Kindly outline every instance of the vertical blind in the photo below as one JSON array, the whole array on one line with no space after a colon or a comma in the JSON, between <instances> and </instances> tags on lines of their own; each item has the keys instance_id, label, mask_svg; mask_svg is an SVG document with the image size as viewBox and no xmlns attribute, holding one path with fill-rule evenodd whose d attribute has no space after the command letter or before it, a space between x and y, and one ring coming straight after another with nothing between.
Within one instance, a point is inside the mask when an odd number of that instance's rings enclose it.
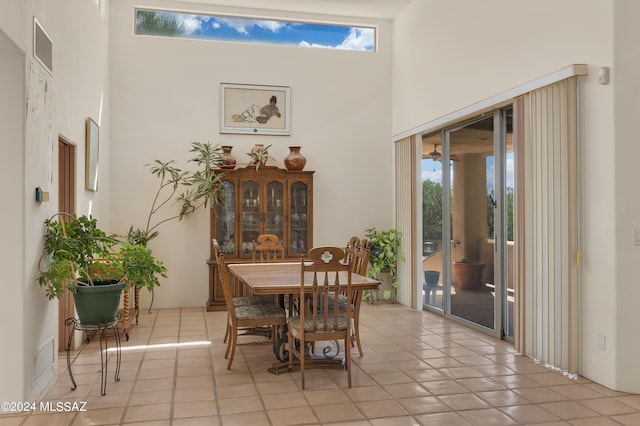
<instances>
[{"instance_id":1,"label":"vertical blind","mask_svg":"<svg viewBox=\"0 0 640 426\"><path fill-rule=\"evenodd\" d=\"M578 276L577 153L577 95L576 78L572 77L521 96L514 101L516 156L519 162L517 189L517 251L516 262L518 303L516 307L517 322L516 349L551 366L570 373L578 373Z\"/></svg>"},{"instance_id":2,"label":"vertical blind","mask_svg":"<svg viewBox=\"0 0 640 426\"><path fill-rule=\"evenodd\" d=\"M401 251L405 256L405 261L399 260L398 265L398 275L399 283L397 297L399 303L416 308L416 293L418 286L414 285L412 268L416 267L415 263L410 260L415 258L413 248L417 244L415 240L417 233L412 232L415 227L415 214L416 198L414 198L416 169L415 165L416 153L414 146L414 137L408 137L398 141L394 144L395 156L396 228L402 234Z\"/></svg>"}]
</instances>

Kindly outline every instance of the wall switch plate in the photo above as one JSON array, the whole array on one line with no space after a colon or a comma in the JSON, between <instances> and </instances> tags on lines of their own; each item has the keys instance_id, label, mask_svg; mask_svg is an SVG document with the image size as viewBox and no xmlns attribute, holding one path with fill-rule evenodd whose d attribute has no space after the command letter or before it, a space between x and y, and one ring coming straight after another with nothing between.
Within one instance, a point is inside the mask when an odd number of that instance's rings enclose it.
<instances>
[{"instance_id":1,"label":"wall switch plate","mask_svg":"<svg viewBox=\"0 0 640 426\"><path fill-rule=\"evenodd\" d=\"M599 84L604 85L608 84L609 82L609 67L602 67L598 69L598 78Z\"/></svg>"},{"instance_id":2,"label":"wall switch plate","mask_svg":"<svg viewBox=\"0 0 640 426\"><path fill-rule=\"evenodd\" d=\"M640 245L640 229L634 229L633 232L633 245Z\"/></svg>"},{"instance_id":3,"label":"wall switch plate","mask_svg":"<svg viewBox=\"0 0 640 426\"><path fill-rule=\"evenodd\" d=\"M602 334L599 334L598 337L598 349L603 350L601 351L606 351L606 336Z\"/></svg>"}]
</instances>

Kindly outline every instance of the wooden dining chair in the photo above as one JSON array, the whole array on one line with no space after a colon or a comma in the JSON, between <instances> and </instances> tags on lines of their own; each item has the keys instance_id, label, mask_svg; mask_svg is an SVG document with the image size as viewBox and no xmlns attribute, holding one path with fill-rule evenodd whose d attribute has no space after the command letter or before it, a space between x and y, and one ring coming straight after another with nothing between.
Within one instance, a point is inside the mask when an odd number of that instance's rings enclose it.
<instances>
[{"instance_id":1,"label":"wooden dining chair","mask_svg":"<svg viewBox=\"0 0 640 426\"><path fill-rule=\"evenodd\" d=\"M228 361L227 369L231 369L237 345L257 345L267 343L270 341L261 342L253 340L249 342L239 343L237 338L243 335L242 331L248 329L259 327L269 327L271 330L270 337L274 350L280 329L286 324L286 318L284 309L276 304L257 304L241 306L235 306L233 302L233 297L230 280L230 274L223 256L219 255L219 271L228 314L229 334L225 356Z\"/></svg>"},{"instance_id":2,"label":"wooden dining chair","mask_svg":"<svg viewBox=\"0 0 640 426\"><path fill-rule=\"evenodd\" d=\"M349 240L347 244L345 249L345 253L344 262L347 263L350 261L353 263L353 259L358 248L360 240L358 236L352 236Z\"/></svg>"},{"instance_id":3,"label":"wooden dining chair","mask_svg":"<svg viewBox=\"0 0 640 426\"><path fill-rule=\"evenodd\" d=\"M352 272L366 277L369 262L370 250L370 242L366 239L359 240L359 242L352 259ZM363 350L361 344L359 329L359 316L363 293L360 291L353 293L353 297L351 302L353 309L353 332L351 338L351 344L357 344L358 351L360 356L363 356Z\"/></svg>"},{"instance_id":4,"label":"wooden dining chair","mask_svg":"<svg viewBox=\"0 0 640 426\"><path fill-rule=\"evenodd\" d=\"M233 292L233 287L232 285L233 302L234 306L246 306L256 304L271 304L276 303L275 299L271 296L262 295L254 296L236 296ZM222 255L221 247L215 238L212 242L215 260L219 267L219 261Z\"/></svg>"},{"instance_id":5,"label":"wooden dining chair","mask_svg":"<svg viewBox=\"0 0 640 426\"><path fill-rule=\"evenodd\" d=\"M260 234L253 243L252 259L253 261L268 262L279 262L284 261L284 243L279 240L278 236L271 234Z\"/></svg>"},{"instance_id":6,"label":"wooden dining chair","mask_svg":"<svg viewBox=\"0 0 640 426\"><path fill-rule=\"evenodd\" d=\"M370 252L370 244L368 239L364 239L360 240L356 235L350 238L345 249L345 262L350 261L352 266L351 269L353 273L365 276L367 272ZM351 338L351 347L357 345L360 356L363 356L363 352L360 339L359 330L359 315L362 298L362 292L354 292L351 302L353 315L352 319L353 323L353 332ZM347 300L344 294L339 297L340 308L342 309L346 306Z\"/></svg>"},{"instance_id":7,"label":"wooden dining chair","mask_svg":"<svg viewBox=\"0 0 640 426\"><path fill-rule=\"evenodd\" d=\"M289 370L293 369L294 358L298 359L300 363L302 389L305 390L305 368L307 364L307 345L322 341L344 341L344 368L347 372L348 378L348 386L351 387L351 367L350 348L351 322L352 310L348 308L340 311L339 304L324 303L332 296L336 300L342 293L350 301L353 293L351 282L351 264L343 262L344 256L344 249L337 247L318 247L310 250L306 258L301 259L301 271L299 300L309 302L299 304L299 315L289 317L288 326ZM295 340L299 341L299 345L295 345ZM314 362L313 366L320 365Z\"/></svg>"}]
</instances>

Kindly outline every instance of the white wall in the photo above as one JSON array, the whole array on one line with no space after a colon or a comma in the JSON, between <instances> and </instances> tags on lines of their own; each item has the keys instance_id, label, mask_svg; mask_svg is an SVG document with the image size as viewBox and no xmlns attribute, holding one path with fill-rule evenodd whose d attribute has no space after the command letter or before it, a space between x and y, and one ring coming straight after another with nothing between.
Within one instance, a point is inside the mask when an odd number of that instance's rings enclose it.
<instances>
[{"instance_id":1,"label":"white wall","mask_svg":"<svg viewBox=\"0 0 640 426\"><path fill-rule=\"evenodd\" d=\"M22 200L24 193L23 179L24 173L24 101L25 97L24 84L24 68L25 62L24 53L0 30L0 94L0 127L3 133L0 143L0 192L5 204L12 207L3 209L2 220L4 224L0 246L0 268L3 272L2 279L2 296L0 300L0 310L7 320L0 322L0 334L6 342L13 342L13 350L0 351L0 365L13 367L3 372L4 382L17 384L14 390L0 386L0 401L11 400L11 397L24 394L23 374L25 349L24 342L24 325L21 320L24 316L24 237L24 202L9 203L9 200Z\"/></svg>"},{"instance_id":2,"label":"white wall","mask_svg":"<svg viewBox=\"0 0 640 426\"><path fill-rule=\"evenodd\" d=\"M617 387L624 389L631 389L640 394L640 375L638 366L640 359L640 339L638 335L640 292L639 278L640 274L640 246L632 246L632 231L640 229L640 198L638 194L639 171L637 162L640 157L640 145L637 140L640 133L640 125L637 114L640 95L640 83L638 79L638 69L640 69L640 53L637 47L637 42L640 37L638 22L640 18L640 3L633 0L615 1L614 24L614 39L615 43L614 60L612 70L615 99L612 113L615 125L615 132L609 139L608 147L614 151L615 163L611 170L615 180L615 205L610 206L609 214L615 218L615 245L614 249L616 278L614 284L615 309L612 313L615 319L616 333L614 340L614 349Z\"/></svg>"},{"instance_id":3,"label":"white wall","mask_svg":"<svg viewBox=\"0 0 640 426\"><path fill-rule=\"evenodd\" d=\"M638 216L640 202L633 187L638 181L638 168L633 166L637 130L633 116L618 116L620 110L632 115L636 110L638 86L634 72L639 62L634 44L638 37L638 6L631 1L571 0L560 2L549 0L513 3L507 0L496 0L491 2L416 0L394 20L392 71L393 105L392 134L398 134L574 63L589 64L589 76L579 78L580 195L581 243L583 258L580 281L581 297L581 374L609 387L640 393L640 370L636 367L640 349L632 328L640 321L637 305L638 247L631 247L631 229L640 227ZM612 67L612 80L610 85L598 85L597 69L603 66ZM603 335L608 343L605 351L598 350L598 338ZM614 60L614 41L617 47Z\"/></svg>"},{"instance_id":4,"label":"white wall","mask_svg":"<svg viewBox=\"0 0 640 426\"><path fill-rule=\"evenodd\" d=\"M6 285L9 297L2 299L11 304L2 310L9 316L2 327L2 338L17 350L3 351L1 366L3 380L0 384L0 395L7 401L33 401L54 379L57 370L56 365L35 384L32 375L32 360L38 349L52 337L58 342L58 302L48 302L36 281L38 262L42 251L42 221L57 211L57 142L60 134L77 146L77 212L83 214L93 212L105 228L109 228L108 173L103 174L105 184L97 194L84 191L84 125L86 117L100 118L105 130L102 136L101 164L109 160L108 103L108 26L104 13L107 1L101 1L102 10L98 10L96 1L76 2L72 1L48 2L31 0L22 2L3 1L1 5L0 29L15 45L8 54L2 49L1 83L11 89L11 96L0 101L3 119L9 120L8 125L2 125L3 132L2 180L11 184L2 191L3 199L10 200L15 209L9 212L10 217L3 217L8 225L0 247L9 264L10 278ZM53 75L44 69L32 56L33 20L35 16L53 41ZM50 193L50 202L38 204L34 199L37 185ZM21 67L18 76L14 74L16 67Z\"/></svg>"},{"instance_id":5,"label":"white wall","mask_svg":"<svg viewBox=\"0 0 640 426\"><path fill-rule=\"evenodd\" d=\"M133 36L133 6L144 6L144 2L124 0L111 4L111 86L112 92L111 215L114 231L126 232L131 224L142 227L159 183L144 166L155 159L175 161L185 167L191 141L209 141L215 144L234 146L232 153L239 162L247 163L247 153L255 143L271 144L270 153L281 168L290 145L300 145L307 160L305 170L314 170L314 244L345 244L353 234L363 236L367 227L387 228L392 226L392 155L390 117L390 22L380 21L379 52L373 53ZM160 228L160 236L150 244L154 253L167 264L169 276L155 292L154 307L203 306L208 298L209 212L198 212L181 222L167 223ZM291 136L233 135L219 133L219 86L222 82L289 86L291 90ZM181 8L201 12L261 15L259 10L238 10L168 2L153 2L154 7ZM303 16L308 19L324 19L339 23L345 18ZM149 302L148 292L142 292L144 308ZM276 17L294 18L302 16L280 14Z\"/></svg>"}]
</instances>

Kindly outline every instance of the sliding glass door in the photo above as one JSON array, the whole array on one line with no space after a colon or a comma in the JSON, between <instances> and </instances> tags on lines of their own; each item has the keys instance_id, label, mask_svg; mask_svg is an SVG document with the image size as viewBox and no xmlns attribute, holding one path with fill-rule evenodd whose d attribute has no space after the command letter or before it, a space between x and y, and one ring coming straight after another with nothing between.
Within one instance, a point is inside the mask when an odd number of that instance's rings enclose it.
<instances>
[{"instance_id":1,"label":"sliding glass door","mask_svg":"<svg viewBox=\"0 0 640 426\"><path fill-rule=\"evenodd\" d=\"M512 287L513 259L513 152L511 141L511 109L506 109L423 137L423 262L424 279L423 283L424 307L441 310L446 314L506 336L512 335L513 295Z\"/></svg>"}]
</instances>

